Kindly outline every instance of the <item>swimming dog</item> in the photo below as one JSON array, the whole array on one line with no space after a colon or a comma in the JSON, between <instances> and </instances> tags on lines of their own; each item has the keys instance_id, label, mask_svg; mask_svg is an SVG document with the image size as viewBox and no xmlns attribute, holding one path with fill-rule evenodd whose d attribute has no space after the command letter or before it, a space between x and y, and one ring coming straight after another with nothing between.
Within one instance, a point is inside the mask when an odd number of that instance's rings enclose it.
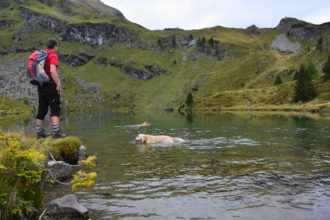
<instances>
[{"instance_id":1,"label":"swimming dog","mask_svg":"<svg viewBox=\"0 0 330 220\"><path fill-rule=\"evenodd\" d=\"M168 136L163 135L159 136L149 135L144 134L140 134L136 137L136 141L140 141L142 143L152 144L156 143L165 142L183 142L184 140L180 138L175 138Z\"/></svg>"},{"instance_id":2,"label":"swimming dog","mask_svg":"<svg viewBox=\"0 0 330 220\"><path fill-rule=\"evenodd\" d=\"M137 125L139 127L150 126L151 124L150 123L145 121L145 122L142 123Z\"/></svg>"}]
</instances>

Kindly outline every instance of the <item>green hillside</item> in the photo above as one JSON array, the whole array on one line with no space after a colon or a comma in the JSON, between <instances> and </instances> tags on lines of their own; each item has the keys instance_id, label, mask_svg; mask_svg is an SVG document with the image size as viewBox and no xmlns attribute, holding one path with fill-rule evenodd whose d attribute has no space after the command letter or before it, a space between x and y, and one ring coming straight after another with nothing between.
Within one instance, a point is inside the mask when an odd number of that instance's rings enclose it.
<instances>
[{"instance_id":1,"label":"green hillside","mask_svg":"<svg viewBox=\"0 0 330 220\"><path fill-rule=\"evenodd\" d=\"M4 0L0 5L0 65L9 66L12 60L21 60L24 66L25 58L35 49L44 49L43 43L50 37L59 39L60 73L64 77L63 103L67 110L119 110L180 108L184 110L187 94L193 94L193 110L214 110L222 108L234 108L253 109L268 106L285 109L316 109L325 110L330 109L330 82L323 80L322 68L330 52L330 29L328 24L317 26L297 20L283 19L279 28L262 29L254 27L243 29L216 27L197 30L184 30L172 29L160 31L151 31L129 21L118 11L110 7L105 7L101 1L94 0L92 4L88 1L58 0L54 1L40 0L30 0L22 1ZM294 76L300 65L312 62L318 71L313 76L313 83L317 91L317 97L309 103L293 103L295 82ZM300 43L299 52L282 52L271 46L275 38L282 33L286 35L291 44ZM274 86L277 75L283 80L282 84ZM19 101L29 97L23 93ZM298 31L290 32L291 28Z\"/></svg>"}]
</instances>

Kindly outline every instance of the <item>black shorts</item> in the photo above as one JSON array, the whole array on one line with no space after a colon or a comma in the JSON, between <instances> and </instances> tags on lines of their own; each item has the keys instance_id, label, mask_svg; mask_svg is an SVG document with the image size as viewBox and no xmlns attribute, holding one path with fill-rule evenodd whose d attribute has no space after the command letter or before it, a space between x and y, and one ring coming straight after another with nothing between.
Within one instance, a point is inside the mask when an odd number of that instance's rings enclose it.
<instances>
[{"instance_id":1,"label":"black shorts","mask_svg":"<svg viewBox=\"0 0 330 220\"><path fill-rule=\"evenodd\" d=\"M42 87L38 85L38 93L39 101L38 112L36 118L41 120L45 120L44 119L48 112L48 107L50 107L51 112L51 116L60 116L60 95L58 91L56 89L56 84L54 83L44 83Z\"/></svg>"}]
</instances>

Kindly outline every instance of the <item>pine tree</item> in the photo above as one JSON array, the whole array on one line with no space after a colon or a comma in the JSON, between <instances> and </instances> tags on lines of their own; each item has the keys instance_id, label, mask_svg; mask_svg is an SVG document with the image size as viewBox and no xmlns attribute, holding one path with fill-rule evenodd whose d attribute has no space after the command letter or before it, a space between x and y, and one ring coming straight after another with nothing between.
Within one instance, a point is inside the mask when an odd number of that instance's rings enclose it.
<instances>
[{"instance_id":1,"label":"pine tree","mask_svg":"<svg viewBox=\"0 0 330 220\"><path fill-rule=\"evenodd\" d=\"M280 75L276 75L278 76L276 77L274 85L278 85L283 83L283 81Z\"/></svg>"},{"instance_id":2,"label":"pine tree","mask_svg":"<svg viewBox=\"0 0 330 220\"><path fill-rule=\"evenodd\" d=\"M199 38L197 40L197 46L202 46L203 42L202 44L202 40L203 39Z\"/></svg>"},{"instance_id":3,"label":"pine tree","mask_svg":"<svg viewBox=\"0 0 330 220\"><path fill-rule=\"evenodd\" d=\"M325 80L330 80L330 54L328 58L328 59L325 64L323 68L323 73L324 71L325 77L324 75Z\"/></svg>"},{"instance_id":4,"label":"pine tree","mask_svg":"<svg viewBox=\"0 0 330 220\"><path fill-rule=\"evenodd\" d=\"M164 49L163 46L161 39L158 39L157 42L161 49Z\"/></svg>"},{"instance_id":5,"label":"pine tree","mask_svg":"<svg viewBox=\"0 0 330 220\"><path fill-rule=\"evenodd\" d=\"M191 93L190 93L187 95L186 104L188 108L188 111L191 111L192 109L193 101L193 97Z\"/></svg>"},{"instance_id":6,"label":"pine tree","mask_svg":"<svg viewBox=\"0 0 330 220\"><path fill-rule=\"evenodd\" d=\"M307 65L306 67L307 71L310 75L312 77L318 72L314 64L311 60L309 60Z\"/></svg>"},{"instance_id":7,"label":"pine tree","mask_svg":"<svg viewBox=\"0 0 330 220\"><path fill-rule=\"evenodd\" d=\"M209 42L209 43L213 48L214 44L214 40L213 37L211 37L208 42Z\"/></svg>"},{"instance_id":8,"label":"pine tree","mask_svg":"<svg viewBox=\"0 0 330 220\"><path fill-rule=\"evenodd\" d=\"M299 102L300 101L304 102L309 101L316 97L316 92L312 83L310 75L304 66L305 65L301 65L300 70L301 71L297 72L297 83L295 89L295 102Z\"/></svg>"},{"instance_id":9,"label":"pine tree","mask_svg":"<svg viewBox=\"0 0 330 220\"><path fill-rule=\"evenodd\" d=\"M317 46L316 44L316 49L321 52L323 51L323 38L319 38L318 41Z\"/></svg>"},{"instance_id":10,"label":"pine tree","mask_svg":"<svg viewBox=\"0 0 330 220\"><path fill-rule=\"evenodd\" d=\"M175 48L178 46L176 41L176 37L174 36L173 35L172 42L172 47Z\"/></svg>"}]
</instances>

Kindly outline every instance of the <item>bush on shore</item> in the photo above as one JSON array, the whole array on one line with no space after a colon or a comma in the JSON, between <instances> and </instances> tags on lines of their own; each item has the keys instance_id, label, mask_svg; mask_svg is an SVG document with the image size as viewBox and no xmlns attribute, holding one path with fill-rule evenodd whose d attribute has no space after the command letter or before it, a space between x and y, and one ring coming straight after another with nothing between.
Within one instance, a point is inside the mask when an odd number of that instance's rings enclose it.
<instances>
[{"instance_id":1,"label":"bush on shore","mask_svg":"<svg viewBox=\"0 0 330 220\"><path fill-rule=\"evenodd\" d=\"M67 155L74 152L80 142L79 138L71 137L64 139L59 139L55 140L51 138L36 140L35 137L16 133L7 134L0 130L0 219L19 219L22 217L34 217L44 204L44 193L41 187L43 179L43 175L49 171L44 168L47 158L46 153L49 148L56 149L56 146L60 146L57 152L61 155ZM94 183L93 179L97 174L93 172L89 174L80 170L75 174L71 184L73 189L79 186L88 186ZM89 167L96 166L93 161L96 157L91 157L86 160ZM79 162L79 164L84 164L84 162Z\"/></svg>"}]
</instances>

